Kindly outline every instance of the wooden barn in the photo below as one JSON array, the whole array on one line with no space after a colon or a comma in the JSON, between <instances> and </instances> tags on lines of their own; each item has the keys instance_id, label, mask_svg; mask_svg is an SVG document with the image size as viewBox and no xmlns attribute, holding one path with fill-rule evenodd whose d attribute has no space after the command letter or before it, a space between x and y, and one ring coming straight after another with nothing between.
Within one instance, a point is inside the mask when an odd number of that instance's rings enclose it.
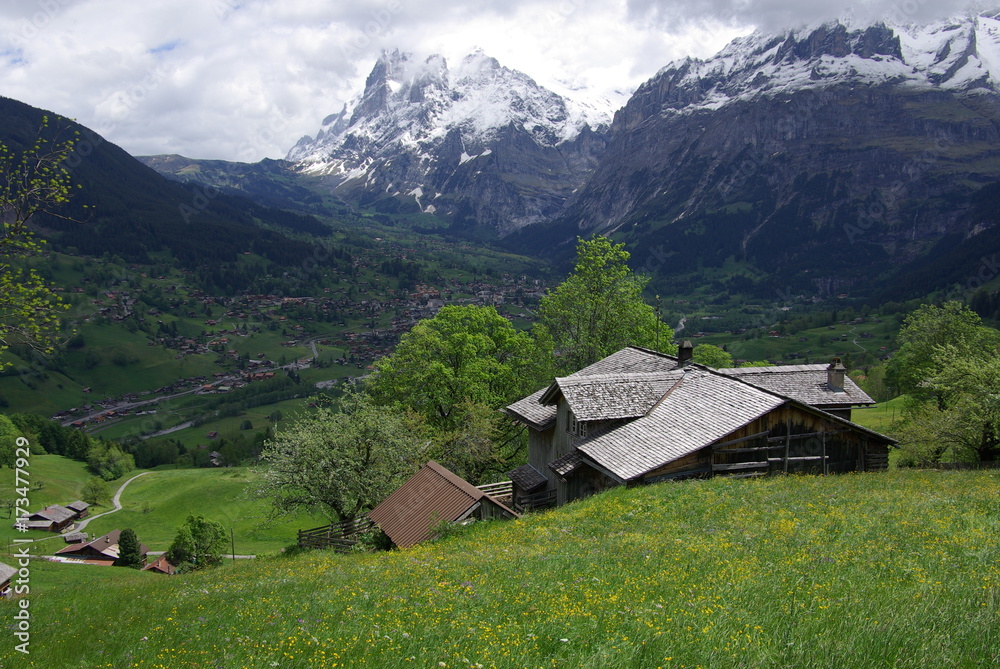
<instances>
[{"instance_id":1,"label":"wooden barn","mask_svg":"<svg viewBox=\"0 0 1000 669\"><path fill-rule=\"evenodd\" d=\"M78 516L78 511L59 505L52 505L40 511L29 514L19 519L15 525L27 528L55 532L61 532L71 525Z\"/></svg>"},{"instance_id":2,"label":"wooden barn","mask_svg":"<svg viewBox=\"0 0 1000 669\"><path fill-rule=\"evenodd\" d=\"M400 549L412 546L431 537L435 525L440 522L461 522L468 519L515 518L519 516L503 504L434 461L430 461L367 515Z\"/></svg>"},{"instance_id":3,"label":"wooden barn","mask_svg":"<svg viewBox=\"0 0 1000 669\"><path fill-rule=\"evenodd\" d=\"M631 485L679 478L721 475L762 475L775 472L810 472L823 473L884 470L887 466L888 448L893 440L849 421L851 407L873 403L845 374L838 360L832 364L716 371L689 361L689 349L677 358L638 348L628 347L507 407L507 414L529 427L529 464L511 472L515 508L565 503L617 485Z\"/></svg>"},{"instance_id":4,"label":"wooden barn","mask_svg":"<svg viewBox=\"0 0 1000 669\"><path fill-rule=\"evenodd\" d=\"M113 566L119 560L119 538L122 530L114 530L89 542L85 542L69 545L56 552L54 555L64 560L106 566ZM140 544L140 552L144 561L149 549L145 546Z\"/></svg>"}]
</instances>

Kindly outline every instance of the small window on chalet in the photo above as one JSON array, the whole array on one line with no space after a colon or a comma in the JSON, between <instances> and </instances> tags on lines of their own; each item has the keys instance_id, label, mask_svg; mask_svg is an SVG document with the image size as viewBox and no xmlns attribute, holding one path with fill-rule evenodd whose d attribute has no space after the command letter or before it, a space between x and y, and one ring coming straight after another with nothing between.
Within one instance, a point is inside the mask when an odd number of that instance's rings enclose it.
<instances>
[{"instance_id":1,"label":"small window on chalet","mask_svg":"<svg viewBox=\"0 0 1000 669\"><path fill-rule=\"evenodd\" d=\"M567 431L577 436L586 438L587 434L587 423L584 421L578 421L573 413L569 411L568 416Z\"/></svg>"}]
</instances>

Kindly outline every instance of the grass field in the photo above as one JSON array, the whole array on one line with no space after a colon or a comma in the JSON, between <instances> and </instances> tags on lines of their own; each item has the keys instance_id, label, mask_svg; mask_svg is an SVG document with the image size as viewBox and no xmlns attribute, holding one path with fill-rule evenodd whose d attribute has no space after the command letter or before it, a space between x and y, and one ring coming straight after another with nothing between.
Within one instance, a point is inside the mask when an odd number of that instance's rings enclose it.
<instances>
[{"instance_id":1,"label":"grass field","mask_svg":"<svg viewBox=\"0 0 1000 669\"><path fill-rule=\"evenodd\" d=\"M875 431L892 436L891 425L901 418L903 406L906 399L904 395L888 401L879 403L869 408L861 409L855 408L852 412L852 420L857 423Z\"/></svg>"},{"instance_id":2,"label":"grass field","mask_svg":"<svg viewBox=\"0 0 1000 669\"><path fill-rule=\"evenodd\" d=\"M158 469L130 484L121 498L123 510L94 521L86 529L95 536L118 528L133 527L143 544L153 550L166 550L188 515L203 515L234 531L237 554L273 554L296 541L296 530L314 527L330 522L321 517L297 516L268 527L264 523L266 502L247 499L246 487L255 477L253 470L245 468L224 468L220 469Z\"/></svg>"},{"instance_id":3,"label":"grass field","mask_svg":"<svg viewBox=\"0 0 1000 669\"><path fill-rule=\"evenodd\" d=\"M238 563L200 574L155 579L129 573L112 580L101 574L97 587L68 587L75 573L39 568L33 579L58 581L61 586L31 594L31 656L18 656L18 667L563 667L604 669L650 667L986 667L1000 663L1000 472L900 472L823 477L797 476L746 480L720 479L614 490L556 510L507 523L479 523L445 540L403 551L339 556L321 552ZM14 640L0 650L9 661Z\"/></svg>"},{"instance_id":4,"label":"grass field","mask_svg":"<svg viewBox=\"0 0 1000 669\"><path fill-rule=\"evenodd\" d=\"M247 499L246 488L256 474L249 468L177 469L156 469L128 485L121 498L122 510L91 522L84 530L92 536L99 536L112 530L131 527L150 550L166 550L188 515L203 515L234 531L237 554L275 554L296 541L296 531L328 523L324 518L298 515L271 525L263 523L267 508L264 501ZM30 510L35 511L51 504L65 504L79 499L82 486L91 476L84 463L53 455L33 456L30 471L32 482L44 482L44 488L30 493ZM28 538L46 540L30 546L32 554L48 554L65 545L58 535L37 531L23 533L16 530L4 518L0 520L0 550L5 550L9 540ZM3 468L0 472L0 489L14 495L14 472ZM142 471L134 471L107 485L113 493L124 482ZM108 503L93 509L92 516L114 508Z\"/></svg>"}]
</instances>

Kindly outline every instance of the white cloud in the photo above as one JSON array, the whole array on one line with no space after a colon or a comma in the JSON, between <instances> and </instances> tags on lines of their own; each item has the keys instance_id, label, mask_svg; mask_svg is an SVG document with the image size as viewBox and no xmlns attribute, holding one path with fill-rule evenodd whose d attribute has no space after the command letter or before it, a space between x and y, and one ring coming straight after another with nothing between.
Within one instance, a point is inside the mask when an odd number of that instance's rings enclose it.
<instances>
[{"instance_id":1,"label":"white cloud","mask_svg":"<svg viewBox=\"0 0 1000 669\"><path fill-rule=\"evenodd\" d=\"M452 62L479 46L506 66L525 71L541 83L606 91L633 88L670 61L686 55L708 57L733 37L759 25L780 25L845 11L846 3L814 0L809 6L789 0L578 0L359 0L333 3L321 0L32 0L5 0L0 9L0 93L71 117L102 132L132 154L179 153L193 157L250 160L282 156L302 135L314 132L323 118L358 91L381 48L399 48L420 54L441 53ZM896 0L920 15L943 8L940 0ZM894 6L889 2L867 2L865 11Z\"/></svg>"}]
</instances>

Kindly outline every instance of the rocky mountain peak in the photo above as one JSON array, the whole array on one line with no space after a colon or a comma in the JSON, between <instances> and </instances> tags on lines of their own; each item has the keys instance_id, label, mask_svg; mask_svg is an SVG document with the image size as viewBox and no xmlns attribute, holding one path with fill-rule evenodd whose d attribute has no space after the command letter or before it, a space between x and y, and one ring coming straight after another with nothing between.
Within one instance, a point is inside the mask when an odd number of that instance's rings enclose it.
<instances>
[{"instance_id":1,"label":"rocky mountain peak","mask_svg":"<svg viewBox=\"0 0 1000 669\"><path fill-rule=\"evenodd\" d=\"M316 137L303 137L287 156L302 172L326 178L335 190L366 189L394 197L411 198L425 211L437 212L452 194L460 200L477 187L473 183L494 179L491 192L499 188L505 194L475 208L490 207L489 224L502 233L555 214L564 201L552 195L551 188L568 192L580 186L603 144L600 137L610 124L610 114L601 115L543 87L526 74L503 66L480 49L468 55L452 70L440 54L418 59L412 54L395 50L383 52L369 74L362 94L344 105L340 112L326 116ZM539 153L550 154L542 160L536 155L529 162L550 164L552 183L524 184L500 174L530 170L525 157ZM458 211L457 203L446 211Z\"/></svg>"}]
</instances>

